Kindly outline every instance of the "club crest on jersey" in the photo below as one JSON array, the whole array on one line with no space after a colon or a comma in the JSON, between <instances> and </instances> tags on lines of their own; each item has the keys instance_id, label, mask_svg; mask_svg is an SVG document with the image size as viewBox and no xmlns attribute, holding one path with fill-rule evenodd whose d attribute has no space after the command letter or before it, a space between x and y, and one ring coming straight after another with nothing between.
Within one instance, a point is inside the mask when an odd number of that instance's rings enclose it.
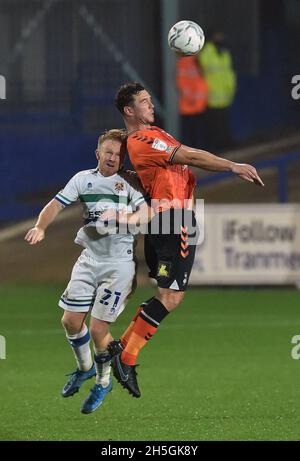
<instances>
[{"instance_id":1,"label":"club crest on jersey","mask_svg":"<svg viewBox=\"0 0 300 461\"><path fill-rule=\"evenodd\" d=\"M92 188L92 184L90 181L87 185L87 188L90 189Z\"/></svg>"},{"instance_id":2,"label":"club crest on jersey","mask_svg":"<svg viewBox=\"0 0 300 461\"><path fill-rule=\"evenodd\" d=\"M118 193L119 192L124 190L124 183L120 182L116 182L118 183L115 183L115 189Z\"/></svg>"},{"instance_id":3,"label":"club crest on jersey","mask_svg":"<svg viewBox=\"0 0 300 461\"><path fill-rule=\"evenodd\" d=\"M158 138L155 138L152 144L152 148L153 148L160 151L166 151L168 147L168 145L163 141Z\"/></svg>"}]
</instances>

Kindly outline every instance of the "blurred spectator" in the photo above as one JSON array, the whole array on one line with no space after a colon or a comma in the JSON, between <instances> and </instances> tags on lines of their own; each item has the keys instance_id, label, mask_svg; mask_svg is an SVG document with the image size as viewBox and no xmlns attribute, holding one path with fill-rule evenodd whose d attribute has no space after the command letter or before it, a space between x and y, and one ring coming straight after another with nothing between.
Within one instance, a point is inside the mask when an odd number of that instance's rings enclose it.
<instances>
[{"instance_id":1,"label":"blurred spectator","mask_svg":"<svg viewBox=\"0 0 300 461\"><path fill-rule=\"evenodd\" d=\"M207 105L208 89L206 81L204 79L196 56L188 56L184 57L178 57L176 69L176 82L179 93L179 110L181 121L181 142L186 145L198 148L202 147L203 148L205 144L204 131L204 125L205 121L203 115Z\"/></svg>"},{"instance_id":2,"label":"blurred spectator","mask_svg":"<svg viewBox=\"0 0 300 461\"><path fill-rule=\"evenodd\" d=\"M203 49L198 56L199 62L202 68L208 87L208 107L206 115L207 127L206 125L207 147L210 150L218 150L227 149L233 146L233 141L230 128L229 113L229 109L233 101L236 90L236 76L232 64L231 52L226 47L224 34L219 31L214 31L210 36Z\"/></svg>"}]
</instances>

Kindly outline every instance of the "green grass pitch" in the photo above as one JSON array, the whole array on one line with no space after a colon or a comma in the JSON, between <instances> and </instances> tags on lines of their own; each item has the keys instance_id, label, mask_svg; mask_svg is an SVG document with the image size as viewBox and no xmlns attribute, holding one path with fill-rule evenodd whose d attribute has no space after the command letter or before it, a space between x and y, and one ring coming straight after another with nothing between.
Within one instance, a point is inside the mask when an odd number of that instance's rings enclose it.
<instances>
[{"instance_id":1,"label":"green grass pitch","mask_svg":"<svg viewBox=\"0 0 300 461\"><path fill-rule=\"evenodd\" d=\"M139 356L138 378L142 394L141 399L133 399L114 379L114 388L99 409L91 415L82 415L79 409L93 382L88 380L74 397L63 399L59 393L66 380L65 374L74 370L74 360L60 324L61 309L57 307L57 300L64 287L59 285L18 285L0 286L1 307L0 314L0 334L6 338L7 357L0 361L1 400L0 440L96 440L102 441L175 440L193 441L212 440L300 440L300 406L299 402L300 362L291 358L291 338L300 333L300 294L294 290L189 289L182 305L163 322L154 338L148 343ZM151 295L154 289L138 289L126 309L112 329L116 338L127 325L137 305Z\"/></svg>"}]
</instances>

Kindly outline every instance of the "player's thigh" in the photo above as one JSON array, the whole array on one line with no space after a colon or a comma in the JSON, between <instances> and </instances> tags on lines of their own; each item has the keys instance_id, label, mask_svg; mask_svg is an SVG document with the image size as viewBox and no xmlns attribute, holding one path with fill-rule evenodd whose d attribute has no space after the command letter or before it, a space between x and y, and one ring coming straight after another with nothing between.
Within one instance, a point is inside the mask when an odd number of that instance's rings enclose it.
<instances>
[{"instance_id":1,"label":"player's thigh","mask_svg":"<svg viewBox=\"0 0 300 461\"><path fill-rule=\"evenodd\" d=\"M149 269L149 274L148 274L150 278L156 278L156 275L158 263L157 254L156 250L151 241L151 236L147 233L144 237L144 254L146 263Z\"/></svg>"},{"instance_id":2,"label":"player's thigh","mask_svg":"<svg viewBox=\"0 0 300 461\"><path fill-rule=\"evenodd\" d=\"M87 313L93 305L96 294L97 287L96 274L96 269L95 260L90 257L88 253L84 251L78 259L73 268L70 280L58 303L61 308L70 312Z\"/></svg>"},{"instance_id":3,"label":"player's thigh","mask_svg":"<svg viewBox=\"0 0 300 461\"><path fill-rule=\"evenodd\" d=\"M153 246L156 246L157 262L157 266L155 276L159 287L163 289L168 289L176 291L185 291L187 287L195 256L195 245L189 245L182 239L181 235L172 234L170 235L158 235L152 236Z\"/></svg>"},{"instance_id":4,"label":"player's thigh","mask_svg":"<svg viewBox=\"0 0 300 461\"><path fill-rule=\"evenodd\" d=\"M135 271L136 269L134 261L125 261L127 262L113 263L104 263L102 269L102 273L98 273L99 279L99 284L95 301L92 310L91 315L97 319L109 322L114 322L124 309L129 295L132 291L135 284Z\"/></svg>"},{"instance_id":5,"label":"player's thigh","mask_svg":"<svg viewBox=\"0 0 300 461\"><path fill-rule=\"evenodd\" d=\"M150 240L152 251L156 251L157 265L155 276L159 288L177 291L186 291L190 275L194 261L196 248L192 237L197 229L193 213L186 213L189 219L185 219L182 209L172 218L174 220L170 227L173 231L168 234L152 234L148 236ZM170 291L170 296L172 295L172 291Z\"/></svg>"}]
</instances>

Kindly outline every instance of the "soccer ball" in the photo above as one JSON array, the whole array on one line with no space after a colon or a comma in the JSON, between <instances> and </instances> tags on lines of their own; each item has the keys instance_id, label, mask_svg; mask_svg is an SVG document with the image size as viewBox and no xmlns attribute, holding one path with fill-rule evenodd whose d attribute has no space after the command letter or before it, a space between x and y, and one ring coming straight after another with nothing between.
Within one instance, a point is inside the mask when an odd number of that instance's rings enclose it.
<instances>
[{"instance_id":1,"label":"soccer ball","mask_svg":"<svg viewBox=\"0 0 300 461\"><path fill-rule=\"evenodd\" d=\"M182 55L186 56L190 56L198 54L204 45L205 39L204 33L201 27L196 23L192 21L188 20L182 20L173 25L170 30L168 34L168 43L170 48L174 51Z\"/></svg>"}]
</instances>

